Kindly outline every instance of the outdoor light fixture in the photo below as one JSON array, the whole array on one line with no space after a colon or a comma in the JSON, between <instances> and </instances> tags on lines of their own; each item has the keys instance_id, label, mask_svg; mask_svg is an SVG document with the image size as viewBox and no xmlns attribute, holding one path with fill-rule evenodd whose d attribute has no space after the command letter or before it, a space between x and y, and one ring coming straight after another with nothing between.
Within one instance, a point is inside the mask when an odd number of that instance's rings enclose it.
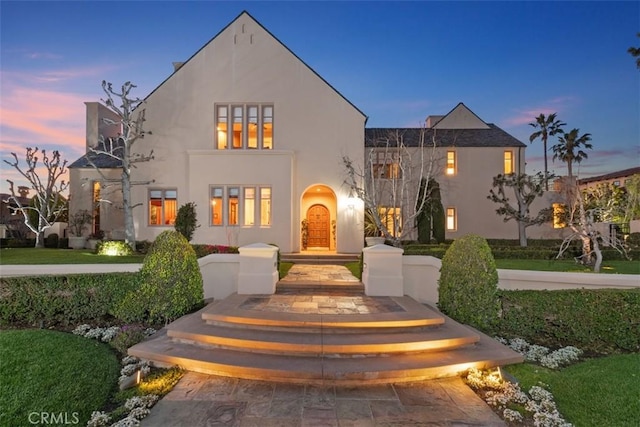
<instances>
[{"instance_id":1,"label":"outdoor light fixture","mask_svg":"<svg viewBox=\"0 0 640 427\"><path fill-rule=\"evenodd\" d=\"M356 199L353 194L353 190L351 189L350 188L349 195L347 201L347 206L349 210L353 210L355 207L355 199Z\"/></svg>"}]
</instances>

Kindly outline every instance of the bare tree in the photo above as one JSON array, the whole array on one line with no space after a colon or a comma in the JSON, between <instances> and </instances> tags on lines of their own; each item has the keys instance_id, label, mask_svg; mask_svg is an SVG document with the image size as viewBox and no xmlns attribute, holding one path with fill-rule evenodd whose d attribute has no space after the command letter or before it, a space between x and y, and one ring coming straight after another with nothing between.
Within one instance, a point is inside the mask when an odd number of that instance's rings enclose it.
<instances>
[{"instance_id":1,"label":"bare tree","mask_svg":"<svg viewBox=\"0 0 640 427\"><path fill-rule=\"evenodd\" d=\"M42 158L42 165L46 170L46 178L41 178L37 171L39 159L38 155L39 151L37 147L35 149L27 148L25 158L26 166L24 170L20 165L16 153L11 153L14 159L13 161L3 160L19 172L29 183L35 193L33 201L26 207L22 202L22 198L16 195L14 182L9 180L11 196L4 202L13 202L13 206L9 205L11 210L21 212L24 218L24 223L36 236L35 247L44 247L44 231L52 226L63 214L68 209L62 194L70 184L59 178L67 172L66 166L67 160L62 161L59 151L53 151L51 158L45 150L41 150ZM33 214L37 215L37 220L33 221Z\"/></svg>"},{"instance_id":2,"label":"bare tree","mask_svg":"<svg viewBox=\"0 0 640 427\"><path fill-rule=\"evenodd\" d=\"M627 252L627 248L624 242L618 238L617 234L608 232L603 234L597 226L595 218L598 216L600 208L586 209L582 193L572 180L568 180L565 191L569 202L569 211L563 220L568 227L572 230L572 234L565 238L555 259L561 258L573 241L579 239L582 243L582 254L574 260L586 266L592 267L594 272L599 272L602 262L602 252L599 244L612 247L628 259L630 259Z\"/></svg>"},{"instance_id":3,"label":"bare tree","mask_svg":"<svg viewBox=\"0 0 640 427\"><path fill-rule=\"evenodd\" d=\"M143 127L145 119L145 109L140 107L144 102L138 98L130 98L130 91L137 87L128 81L122 85L120 92L114 90L111 83L103 81L102 86L107 98L102 100L108 108L114 112L119 118L119 122L108 118L102 118L103 122L108 125L119 125L121 129L120 134L114 138L106 138L102 135L99 136L99 144L95 147L90 147L88 151L95 156L87 156L88 161L100 175L102 179L101 185L107 187L115 184L119 185L122 191L125 233L125 241L131 248L135 250L135 228L133 218L133 209L142 203L134 204L131 199L131 186L136 185L146 185L154 181L141 181L137 182L132 180L132 171L138 163L151 161L153 157L153 151L147 154L138 153L133 151L133 147L136 142L152 132L145 131ZM98 156L105 156L117 161L121 170L121 174L119 179L110 178L105 175L95 161ZM114 99L119 99L119 106Z\"/></svg>"},{"instance_id":4,"label":"bare tree","mask_svg":"<svg viewBox=\"0 0 640 427\"><path fill-rule=\"evenodd\" d=\"M419 186L422 180L428 183L434 174L436 149L436 137L434 129L430 144L426 143L427 130L420 127L415 147L405 143L405 132L398 130L390 131L388 135L375 141L375 147L366 154L364 169L358 170L351 158L342 157L347 177L344 182L353 194L364 201L364 205L381 236L399 246L402 240L409 237L414 231L417 217L425 206L430 191L427 185Z\"/></svg>"},{"instance_id":5,"label":"bare tree","mask_svg":"<svg viewBox=\"0 0 640 427\"><path fill-rule=\"evenodd\" d=\"M550 177L541 172L534 175L528 175L524 173L518 174L499 174L493 178L493 187L495 188L490 189L488 199L500 205L495 211L503 217L504 222L514 219L518 225L519 239L521 247L527 247L527 242L526 229L531 226L542 224L551 220L553 211L551 207L543 208L534 216L531 215L530 210L531 205L536 198L542 196L544 192L546 184ZM512 204L510 199L507 195L508 188L512 188L516 204Z\"/></svg>"}]
</instances>

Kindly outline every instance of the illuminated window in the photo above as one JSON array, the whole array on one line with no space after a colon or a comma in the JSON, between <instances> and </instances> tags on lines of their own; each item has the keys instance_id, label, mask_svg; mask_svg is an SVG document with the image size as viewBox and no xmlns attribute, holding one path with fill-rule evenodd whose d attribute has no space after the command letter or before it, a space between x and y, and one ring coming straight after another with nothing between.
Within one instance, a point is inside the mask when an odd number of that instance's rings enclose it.
<instances>
[{"instance_id":1,"label":"illuminated window","mask_svg":"<svg viewBox=\"0 0 640 427\"><path fill-rule=\"evenodd\" d=\"M217 120L216 124L217 138L217 149L227 149L228 131L228 106L218 106L217 111Z\"/></svg>"},{"instance_id":2,"label":"illuminated window","mask_svg":"<svg viewBox=\"0 0 640 427\"><path fill-rule=\"evenodd\" d=\"M223 225L223 188L219 187L212 187L211 190L210 200L211 208L211 225Z\"/></svg>"},{"instance_id":3,"label":"illuminated window","mask_svg":"<svg viewBox=\"0 0 640 427\"><path fill-rule=\"evenodd\" d=\"M248 122L247 139L248 137L247 147L250 149L258 149L258 106L249 106L248 109Z\"/></svg>"},{"instance_id":4,"label":"illuminated window","mask_svg":"<svg viewBox=\"0 0 640 427\"><path fill-rule=\"evenodd\" d=\"M239 106L235 106L233 109L233 137L232 148L237 149L243 148L243 131L242 133L243 125L243 107Z\"/></svg>"},{"instance_id":5,"label":"illuminated window","mask_svg":"<svg viewBox=\"0 0 640 427\"><path fill-rule=\"evenodd\" d=\"M255 225L255 188L251 187L247 187L243 189L244 193L244 197L243 206L244 216L243 225L247 226L251 226Z\"/></svg>"},{"instance_id":6,"label":"illuminated window","mask_svg":"<svg viewBox=\"0 0 640 427\"><path fill-rule=\"evenodd\" d=\"M260 226L271 226L271 188L267 187L260 187Z\"/></svg>"},{"instance_id":7,"label":"illuminated window","mask_svg":"<svg viewBox=\"0 0 640 427\"><path fill-rule=\"evenodd\" d=\"M385 151L379 151L374 153L373 164L373 173L376 178L391 179L398 179L402 178L402 171L401 171L398 153Z\"/></svg>"},{"instance_id":8,"label":"illuminated window","mask_svg":"<svg viewBox=\"0 0 640 427\"><path fill-rule=\"evenodd\" d=\"M402 230L402 221L401 208L397 207L379 207L379 213L380 219L382 223L387 229L389 233L395 237L399 236Z\"/></svg>"},{"instance_id":9,"label":"illuminated window","mask_svg":"<svg viewBox=\"0 0 640 427\"><path fill-rule=\"evenodd\" d=\"M447 230L455 231L457 228L457 222L456 209L451 207L449 207L446 211L446 226Z\"/></svg>"},{"instance_id":10,"label":"illuminated window","mask_svg":"<svg viewBox=\"0 0 640 427\"><path fill-rule=\"evenodd\" d=\"M263 106L263 111L262 122L263 126L262 149L273 149L273 106Z\"/></svg>"},{"instance_id":11,"label":"illuminated window","mask_svg":"<svg viewBox=\"0 0 640 427\"><path fill-rule=\"evenodd\" d=\"M449 175L455 175L457 166L456 163L456 152L454 151L447 151L447 157L446 174Z\"/></svg>"},{"instance_id":12,"label":"illuminated window","mask_svg":"<svg viewBox=\"0 0 640 427\"><path fill-rule=\"evenodd\" d=\"M239 209L239 188L235 187L228 188L229 195L228 193L228 225L238 225Z\"/></svg>"},{"instance_id":13,"label":"illuminated window","mask_svg":"<svg viewBox=\"0 0 640 427\"><path fill-rule=\"evenodd\" d=\"M553 227L557 229L566 227L566 206L561 203L553 203L552 208L553 206Z\"/></svg>"},{"instance_id":14,"label":"illuminated window","mask_svg":"<svg viewBox=\"0 0 640 427\"><path fill-rule=\"evenodd\" d=\"M504 152L504 174L513 174L514 172L513 151L508 150Z\"/></svg>"},{"instance_id":15,"label":"illuminated window","mask_svg":"<svg viewBox=\"0 0 640 427\"><path fill-rule=\"evenodd\" d=\"M93 228L92 233L96 234L100 233L101 229L100 224L100 211L101 189L101 185L99 181L94 181L93 184Z\"/></svg>"},{"instance_id":16,"label":"illuminated window","mask_svg":"<svg viewBox=\"0 0 640 427\"><path fill-rule=\"evenodd\" d=\"M177 190L149 190L149 225L165 226L170 225L174 225L177 212Z\"/></svg>"},{"instance_id":17,"label":"illuminated window","mask_svg":"<svg viewBox=\"0 0 640 427\"><path fill-rule=\"evenodd\" d=\"M216 141L215 146L219 149L273 149L273 105L253 105L220 105L216 106L216 116L215 120L216 126Z\"/></svg>"}]
</instances>

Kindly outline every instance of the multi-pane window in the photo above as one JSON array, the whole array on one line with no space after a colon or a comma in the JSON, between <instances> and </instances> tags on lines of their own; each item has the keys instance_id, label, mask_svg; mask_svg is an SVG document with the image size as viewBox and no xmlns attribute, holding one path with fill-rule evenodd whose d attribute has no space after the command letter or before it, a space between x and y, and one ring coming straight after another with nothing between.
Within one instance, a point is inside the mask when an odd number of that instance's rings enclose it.
<instances>
[{"instance_id":1,"label":"multi-pane window","mask_svg":"<svg viewBox=\"0 0 640 427\"><path fill-rule=\"evenodd\" d=\"M394 236L398 236L401 232L402 228L402 221L401 208L397 207L379 207L379 213L380 219L382 223L387 229L390 234Z\"/></svg>"},{"instance_id":2,"label":"multi-pane window","mask_svg":"<svg viewBox=\"0 0 640 427\"><path fill-rule=\"evenodd\" d=\"M446 174L449 175L455 175L456 173L457 166L456 161L456 152L454 151L447 151L446 166Z\"/></svg>"},{"instance_id":3,"label":"multi-pane window","mask_svg":"<svg viewBox=\"0 0 640 427\"><path fill-rule=\"evenodd\" d=\"M177 213L177 190L149 190L149 225L165 226L170 225L174 225Z\"/></svg>"},{"instance_id":4,"label":"multi-pane window","mask_svg":"<svg viewBox=\"0 0 640 427\"><path fill-rule=\"evenodd\" d=\"M223 225L223 213L222 215L223 207L223 187L212 187L211 190L210 200L211 208L211 225Z\"/></svg>"},{"instance_id":5,"label":"multi-pane window","mask_svg":"<svg viewBox=\"0 0 640 427\"><path fill-rule=\"evenodd\" d=\"M259 186L211 186L210 191L211 217L210 225L219 226L225 225L234 226L256 226L256 218L259 218L260 226L271 226L271 188Z\"/></svg>"},{"instance_id":6,"label":"multi-pane window","mask_svg":"<svg viewBox=\"0 0 640 427\"><path fill-rule=\"evenodd\" d=\"M566 209L566 205L559 203L552 203L553 213L553 228L557 229L566 227L566 217L567 213Z\"/></svg>"},{"instance_id":7,"label":"multi-pane window","mask_svg":"<svg viewBox=\"0 0 640 427\"><path fill-rule=\"evenodd\" d=\"M260 226L271 226L271 187L260 187Z\"/></svg>"},{"instance_id":8,"label":"multi-pane window","mask_svg":"<svg viewBox=\"0 0 640 427\"><path fill-rule=\"evenodd\" d=\"M228 121L228 106L218 106L216 112L216 123L217 145L217 149L227 149Z\"/></svg>"},{"instance_id":9,"label":"multi-pane window","mask_svg":"<svg viewBox=\"0 0 640 427\"><path fill-rule=\"evenodd\" d=\"M505 150L507 151L504 151L504 174L513 174L514 172L514 166L513 151L509 150Z\"/></svg>"},{"instance_id":10,"label":"multi-pane window","mask_svg":"<svg viewBox=\"0 0 640 427\"><path fill-rule=\"evenodd\" d=\"M273 105L253 105L216 105L216 141L215 146L219 149L273 149Z\"/></svg>"},{"instance_id":11,"label":"multi-pane window","mask_svg":"<svg viewBox=\"0 0 640 427\"><path fill-rule=\"evenodd\" d=\"M400 166L399 157L397 152L379 151L373 153L372 165L374 177L384 179L398 179L402 178L402 172Z\"/></svg>"},{"instance_id":12,"label":"multi-pane window","mask_svg":"<svg viewBox=\"0 0 640 427\"><path fill-rule=\"evenodd\" d=\"M446 229L448 230L455 231L457 228L457 222L456 209L452 207L448 207L446 211Z\"/></svg>"}]
</instances>

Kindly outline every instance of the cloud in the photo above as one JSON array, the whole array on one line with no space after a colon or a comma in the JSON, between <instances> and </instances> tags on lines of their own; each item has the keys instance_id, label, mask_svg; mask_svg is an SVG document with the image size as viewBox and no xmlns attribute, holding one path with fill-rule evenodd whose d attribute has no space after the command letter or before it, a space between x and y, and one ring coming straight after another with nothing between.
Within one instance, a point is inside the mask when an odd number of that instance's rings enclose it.
<instances>
[{"instance_id":1,"label":"cloud","mask_svg":"<svg viewBox=\"0 0 640 427\"><path fill-rule=\"evenodd\" d=\"M524 125L535 122L535 118L541 114L546 116L550 114L566 112L570 105L575 102L575 98L570 96L564 96L551 99L540 105L533 107L526 107L515 110L512 115L502 120L502 124L506 127L512 127Z\"/></svg>"}]
</instances>

